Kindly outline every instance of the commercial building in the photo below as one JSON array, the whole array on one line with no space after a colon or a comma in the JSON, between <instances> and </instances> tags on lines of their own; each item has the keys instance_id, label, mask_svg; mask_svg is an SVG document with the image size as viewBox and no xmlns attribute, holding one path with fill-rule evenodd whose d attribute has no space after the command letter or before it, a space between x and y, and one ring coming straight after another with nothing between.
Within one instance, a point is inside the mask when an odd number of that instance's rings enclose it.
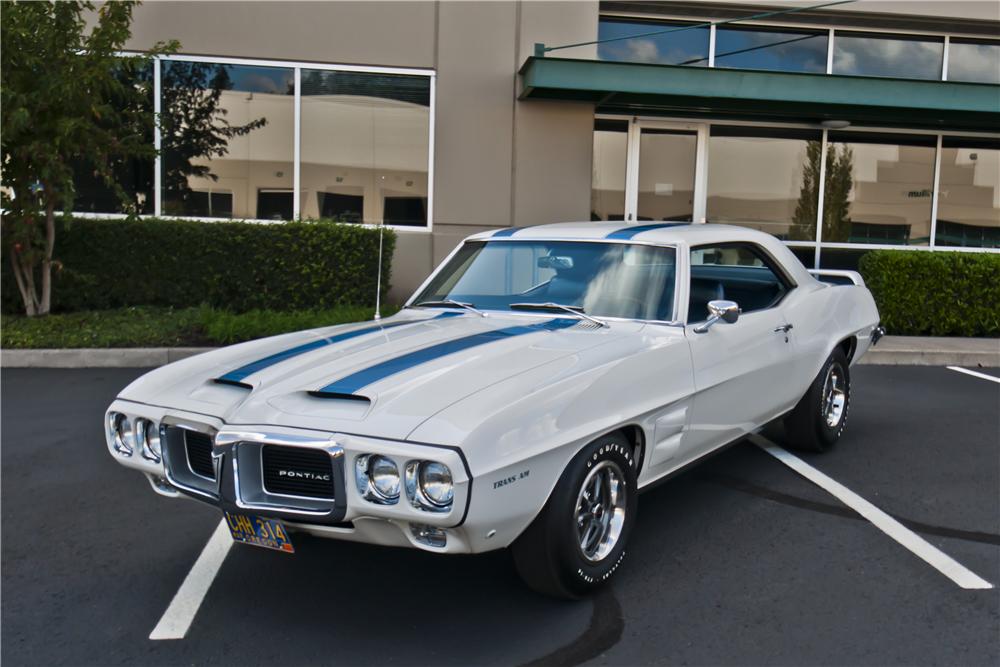
<instances>
[{"instance_id":1,"label":"commercial building","mask_svg":"<svg viewBox=\"0 0 1000 667\"><path fill-rule=\"evenodd\" d=\"M173 131L152 137L164 150L146 185L145 209L149 214L273 220L330 216L347 222L384 223L399 231L393 266L394 297L403 298L464 236L484 229L571 220L604 219L726 222L761 228L784 239L807 266L850 267L867 248L897 247L923 251L1000 252L1000 6L995 2L859 2L846 3L640 2L149 2L136 10L131 48L141 50L168 39L180 40L180 53L156 62L154 106L168 117L207 102L213 111L214 144L192 141L187 132L199 119L178 118ZM78 209L98 213L112 212L113 206L83 188Z\"/></svg>"}]
</instances>

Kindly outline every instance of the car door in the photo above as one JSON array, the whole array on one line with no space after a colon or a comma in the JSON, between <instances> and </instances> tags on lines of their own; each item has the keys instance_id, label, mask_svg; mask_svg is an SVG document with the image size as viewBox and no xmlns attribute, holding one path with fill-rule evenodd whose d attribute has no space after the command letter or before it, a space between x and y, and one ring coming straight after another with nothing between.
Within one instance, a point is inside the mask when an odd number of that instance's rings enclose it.
<instances>
[{"instance_id":1,"label":"car door","mask_svg":"<svg viewBox=\"0 0 1000 667\"><path fill-rule=\"evenodd\" d=\"M751 243L738 243L691 248L689 269L688 309L685 333L691 352L694 376L695 394L682 447L687 454L695 456L740 437L793 405L797 389L791 381L795 360L782 303L795 285L761 247ZM718 321L702 333L695 332L708 318L707 302L712 300L734 300L742 311L736 323Z\"/></svg>"}]
</instances>

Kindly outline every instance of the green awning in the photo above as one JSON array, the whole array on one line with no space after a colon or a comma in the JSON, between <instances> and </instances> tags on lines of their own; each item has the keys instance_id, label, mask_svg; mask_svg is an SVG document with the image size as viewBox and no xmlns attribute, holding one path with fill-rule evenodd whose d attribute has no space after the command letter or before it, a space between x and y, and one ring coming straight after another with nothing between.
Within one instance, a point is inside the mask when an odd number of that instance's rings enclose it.
<instances>
[{"instance_id":1,"label":"green awning","mask_svg":"<svg viewBox=\"0 0 1000 667\"><path fill-rule=\"evenodd\" d=\"M705 116L777 121L814 123L824 120L844 120L860 125L1000 132L1000 85L985 84L726 69L539 57L529 57L520 70L522 85L520 99L572 100L597 104L600 112L685 116Z\"/></svg>"}]
</instances>

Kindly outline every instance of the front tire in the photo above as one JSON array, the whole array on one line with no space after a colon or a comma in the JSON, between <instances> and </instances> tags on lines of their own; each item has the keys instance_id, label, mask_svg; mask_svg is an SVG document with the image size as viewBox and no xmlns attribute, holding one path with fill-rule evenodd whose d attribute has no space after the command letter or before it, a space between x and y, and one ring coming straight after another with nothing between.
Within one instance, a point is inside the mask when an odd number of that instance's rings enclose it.
<instances>
[{"instance_id":1,"label":"front tire","mask_svg":"<svg viewBox=\"0 0 1000 667\"><path fill-rule=\"evenodd\" d=\"M828 358L804 396L785 420L786 433L792 446L805 451L822 452L833 446L841 436L846 426L850 403L851 387L848 361L843 351L838 347Z\"/></svg>"},{"instance_id":2,"label":"front tire","mask_svg":"<svg viewBox=\"0 0 1000 667\"><path fill-rule=\"evenodd\" d=\"M624 558L626 543L636 518L637 496L635 461L631 447L621 432L604 436L587 446L570 462L542 511L511 547L517 571L528 586L542 594L565 599L577 599L591 593L609 580Z\"/></svg>"}]
</instances>

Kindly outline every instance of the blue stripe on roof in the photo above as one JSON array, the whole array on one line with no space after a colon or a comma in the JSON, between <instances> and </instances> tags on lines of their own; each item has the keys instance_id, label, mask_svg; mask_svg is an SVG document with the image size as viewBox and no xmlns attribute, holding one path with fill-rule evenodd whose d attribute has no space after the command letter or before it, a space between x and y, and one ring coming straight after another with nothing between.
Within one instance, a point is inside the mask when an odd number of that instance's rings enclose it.
<instances>
[{"instance_id":1,"label":"blue stripe on roof","mask_svg":"<svg viewBox=\"0 0 1000 667\"><path fill-rule=\"evenodd\" d=\"M491 238L509 237L512 236L523 228L521 227L512 227L499 230L493 234L492 234Z\"/></svg>"},{"instance_id":2,"label":"blue stripe on roof","mask_svg":"<svg viewBox=\"0 0 1000 667\"><path fill-rule=\"evenodd\" d=\"M641 233L654 230L679 226L685 226L692 223L686 222L676 222L674 223L662 223L643 225L635 225L622 228L608 234L605 239L631 239Z\"/></svg>"},{"instance_id":3,"label":"blue stripe on roof","mask_svg":"<svg viewBox=\"0 0 1000 667\"><path fill-rule=\"evenodd\" d=\"M578 323L578 319L560 318L536 324L513 326L472 335L423 348L380 363L337 380L321 388L317 393L329 393L352 394L365 387L388 377L424 363L477 346L513 337L537 332L564 329Z\"/></svg>"},{"instance_id":4,"label":"blue stripe on roof","mask_svg":"<svg viewBox=\"0 0 1000 667\"><path fill-rule=\"evenodd\" d=\"M422 319L417 321L397 322L375 325L338 334L322 339L316 340L270 355L229 372L219 377L217 381L232 383L241 381L251 375L283 361L320 348L357 337L395 327L449 317L460 316L462 312L443 312L432 318Z\"/></svg>"}]
</instances>

